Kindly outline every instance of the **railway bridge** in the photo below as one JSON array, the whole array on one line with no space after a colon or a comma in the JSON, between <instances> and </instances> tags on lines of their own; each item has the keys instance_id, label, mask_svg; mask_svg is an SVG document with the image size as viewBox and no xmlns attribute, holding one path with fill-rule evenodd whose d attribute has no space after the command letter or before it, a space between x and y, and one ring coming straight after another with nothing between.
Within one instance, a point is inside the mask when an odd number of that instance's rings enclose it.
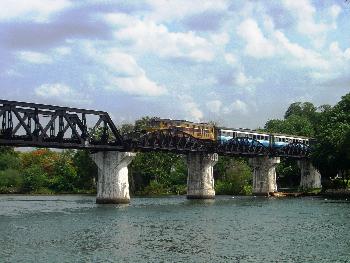
<instances>
[{"instance_id":1,"label":"railway bridge","mask_svg":"<svg viewBox=\"0 0 350 263\"><path fill-rule=\"evenodd\" d=\"M320 188L320 175L309 160L311 149L309 145L298 143L290 143L278 149L264 146L256 140L248 138L234 138L225 142L201 140L179 130L169 129L146 132L135 131L126 135L121 134L107 112L14 101L0 100L0 146L57 148L62 149L89 149L92 157L98 168L97 203L126 203L130 201L128 177L128 166L138 152L158 151L171 152L186 155L188 167L187 198L192 199L205 199L214 198L215 194L214 185L213 168L218 160L218 155L225 155L235 157L248 157L253 168L253 194L265 195L277 191L275 168L281 157L285 157L297 159L301 172L301 188Z\"/></svg>"}]
</instances>

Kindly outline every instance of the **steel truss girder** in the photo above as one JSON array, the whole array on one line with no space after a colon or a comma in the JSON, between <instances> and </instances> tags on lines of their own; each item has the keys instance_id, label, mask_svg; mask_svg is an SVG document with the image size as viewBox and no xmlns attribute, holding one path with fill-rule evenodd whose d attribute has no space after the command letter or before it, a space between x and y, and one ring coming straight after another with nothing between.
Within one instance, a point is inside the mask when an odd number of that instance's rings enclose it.
<instances>
[{"instance_id":1,"label":"steel truss girder","mask_svg":"<svg viewBox=\"0 0 350 263\"><path fill-rule=\"evenodd\" d=\"M258 141L244 137L238 137L230 139L226 142L219 144L217 148L217 151L219 154L233 156L247 156L245 157L259 156L270 155L270 151L268 147L266 147Z\"/></svg>"},{"instance_id":2,"label":"steel truss girder","mask_svg":"<svg viewBox=\"0 0 350 263\"><path fill-rule=\"evenodd\" d=\"M124 150L125 147L122 138L107 112L55 106L12 101L0 100L0 119L2 122L2 127L0 127L0 145L8 146L27 147L69 148L81 149L108 150ZM86 118L93 116L98 120L89 127L86 122ZM102 134L96 134L98 129L102 129ZM58 120L58 130L56 130L56 123ZM19 132L22 128L22 133ZM102 128L99 126L103 124Z\"/></svg>"},{"instance_id":3,"label":"steel truss girder","mask_svg":"<svg viewBox=\"0 0 350 263\"><path fill-rule=\"evenodd\" d=\"M275 150L274 155L276 156L294 158L309 158L311 153L311 151L310 146L302 143L290 143L286 145L285 146Z\"/></svg>"},{"instance_id":4,"label":"steel truss girder","mask_svg":"<svg viewBox=\"0 0 350 263\"><path fill-rule=\"evenodd\" d=\"M185 154L189 152L210 152L210 144L202 140L199 140L188 134L181 131L171 130L156 130L158 131L148 132L140 136L139 138L130 140L131 149L137 151L160 151L173 152L178 153Z\"/></svg>"}]
</instances>

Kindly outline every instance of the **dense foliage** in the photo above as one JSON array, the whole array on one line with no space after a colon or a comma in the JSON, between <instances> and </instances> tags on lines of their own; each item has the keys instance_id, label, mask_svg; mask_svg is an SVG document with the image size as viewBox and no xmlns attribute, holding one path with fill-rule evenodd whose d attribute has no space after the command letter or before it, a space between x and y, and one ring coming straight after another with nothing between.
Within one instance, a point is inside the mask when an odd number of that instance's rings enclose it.
<instances>
[{"instance_id":1,"label":"dense foliage","mask_svg":"<svg viewBox=\"0 0 350 263\"><path fill-rule=\"evenodd\" d=\"M322 177L322 185L325 186L335 187L330 185L330 179L339 175L344 182L349 181L350 165L350 93L342 97L340 101L333 107L329 105L323 105L319 107L315 107L312 103L308 102L303 103L297 102L290 105L286 112L283 120L269 120L265 126L265 130L269 132L274 132L306 136L316 138L313 144L312 157L313 164L320 170ZM300 173L298 167L289 160L283 160L278 168L279 176L283 178L282 181L295 183L294 178L297 178ZM336 180L331 181L336 183Z\"/></svg>"},{"instance_id":2,"label":"dense foliage","mask_svg":"<svg viewBox=\"0 0 350 263\"><path fill-rule=\"evenodd\" d=\"M16 152L11 148L0 148L0 193L63 193L86 192L94 191L94 177L97 172L96 168L86 151L70 151L56 152L46 149L39 149L29 152Z\"/></svg>"},{"instance_id":3,"label":"dense foliage","mask_svg":"<svg viewBox=\"0 0 350 263\"><path fill-rule=\"evenodd\" d=\"M342 97L341 101L334 106L327 109L320 116L316 129L316 135L317 143L314 148L313 155L313 162L320 170L322 175L324 175L325 179L336 176L338 174L344 181L349 180L350 172L350 93Z\"/></svg>"},{"instance_id":4,"label":"dense foliage","mask_svg":"<svg viewBox=\"0 0 350 263\"><path fill-rule=\"evenodd\" d=\"M227 157L221 157L220 155L218 163L214 166L215 188L216 194L241 195L248 195L252 193L252 172L246 160L238 158L239 159L235 159Z\"/></svg>"}]
</instances>

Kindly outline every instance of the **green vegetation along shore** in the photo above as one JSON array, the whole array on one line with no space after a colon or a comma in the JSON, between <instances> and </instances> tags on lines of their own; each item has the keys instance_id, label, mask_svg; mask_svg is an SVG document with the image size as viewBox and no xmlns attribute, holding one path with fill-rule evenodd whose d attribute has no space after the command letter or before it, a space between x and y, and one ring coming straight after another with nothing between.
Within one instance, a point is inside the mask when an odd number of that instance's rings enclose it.
<instances>
[{"instance_id":1,"label":"green vegetation along shore","mask_svg":"<svg viewBox=\"0 0 350 263\"><path fill-rule=\"evenodd\" d=\"M323 105L317 107L309 102L300 102L292 103L287 110L283 120L269 120L262 130L269 132L308 136L317 139L313 149L312 162L321 171L323 188L324 192L334 189L342 189L346 192L350 185L350 93L343 97L335 106ZM16 151L14 148L0 147L0 193L8 194L13 193L36 194L79 193L92 193L96 192L97 168L91 159L88 151L78 150L53 151L48 149L37 149L25 152ZM149 153L139 153L130 166L129 173L130 190L132 195L153 195L186 194L187 169L185 156L169 153L151 152ZM214 167L215 186L216 194L243 195L251 194L252 186L252 172L247 159L220 156L218 164ZM279 187L298 187L300 179L300 172L294 160L283 159L277 168ZM127 133L133 130L140 130L145 126L149 118L145 117L134 124L125 124L120 127L121 133Z\"/></svg>"}]
</instances>

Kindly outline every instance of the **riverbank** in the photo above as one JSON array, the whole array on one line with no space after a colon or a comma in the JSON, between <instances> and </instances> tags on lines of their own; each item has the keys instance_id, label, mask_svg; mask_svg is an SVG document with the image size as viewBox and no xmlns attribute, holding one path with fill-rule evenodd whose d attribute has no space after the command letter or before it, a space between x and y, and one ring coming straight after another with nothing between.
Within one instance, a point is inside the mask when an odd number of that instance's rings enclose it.
<instances>
[{"instance_id":1,"label":"riverbank","mask_svg":"<svg viewBox=\"0 0 350 263\"><path fill-rule=\"evenodd\" d=\"M285 198L301 197L318 196L332 198L350 198L350 189L328 189L322 193L321 189L313 189L313 190L302 192L303 191L283 192L277 192L269 194L270 197ZM93 196L97 194L95 189L91 190L79 190L71 192L57 192L49 191L49 189L41 189L41 191L29 192L7 191L1 192L0 190L0 195L9 195L38 196L42 195L43 196L66 195L89 195ZM171 193L152 194L139 193L131 195L133 197L164 197L177 195L178 196L185 196L186 193L177 194ZM225 194L216 194L216 196L228 196ZM236 196L253 196L251 195L233 195Z\"/></svg>"},{"instance_id":2,"label":"riverbank","mask_svg":"<svg viewBox=\"0 0 350 263\"><path fill-rule=\"evenodd\" d=\"M350 198L350 189L327 189L327 190L321 193L321 195L325 197L338 198Z\"/></svg>"}]
</instances>

